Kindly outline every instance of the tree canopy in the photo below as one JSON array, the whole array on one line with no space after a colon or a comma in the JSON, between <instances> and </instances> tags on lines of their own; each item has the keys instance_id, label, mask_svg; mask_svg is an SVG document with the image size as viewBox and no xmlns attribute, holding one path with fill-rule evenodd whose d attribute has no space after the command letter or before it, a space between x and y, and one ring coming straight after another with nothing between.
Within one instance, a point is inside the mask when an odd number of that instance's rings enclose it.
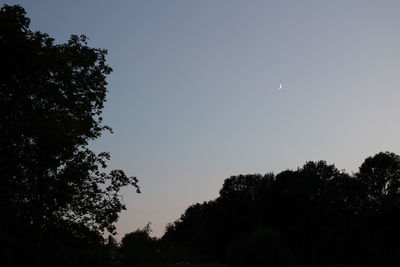
<instances>
[{"instance_id":1,"label":"tree canopy","mask_svg":"<svg viewBox=\"0 0 400 267\"><path fill-rule=\"evenodd\" d=\"M133 185L139 193L138 180L134 177L129 177L121 170L105 171L110 155L105 152L97 154L89 149L89 142L100 137L104 130L112 130L103 124L101 114L106 100L107 86L106 77L112 70L105 62L106 50L88 47L86 36L72 35L66 43L56 44L53 39L46 34L38 31L34 32L29 29L30 21L22 7L4 5L0 11L0 160L1 185L0 187L2 216L1 229L9 235L15 231L20 231L21 225L39 232L44 232L49 229L62 229L79 236L82 232L89 231L100 234L106 231L114 234L115 230L114 222L118 219L118 213L125 208L118 191L124 186Z\"/></svg>"},{"instance_id":2,"label":"tree canopy","mask_svg":"<svg viewBox=\"0 0 400 267\"><path fill-rule=\"evenodd\" d=\"M389 152L381 152L365 160L356 174L350 175L323 161L308 162L296 170L285 170L275 175L271 173L264 175L254 174L233 176L225 180L219 195L215 200L190 206L179 219L167 227L163 240L170 242L175 247L184 248L192 253L202 255L204 261L215 261L228 263L233 266L289 266L299 264L376 264L380 266L398 265L400 261L398 257L399 246L396 242L400 236L399 224L400 220L399 189L400 171L399 156Z\"/></svg>"}]
</instances>

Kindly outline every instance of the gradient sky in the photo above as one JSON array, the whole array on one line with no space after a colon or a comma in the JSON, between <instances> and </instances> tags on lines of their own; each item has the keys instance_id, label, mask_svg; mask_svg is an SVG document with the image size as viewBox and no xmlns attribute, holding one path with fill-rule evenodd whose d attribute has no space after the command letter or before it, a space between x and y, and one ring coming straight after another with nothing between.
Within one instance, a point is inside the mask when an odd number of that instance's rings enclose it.
<instances>
[{"instance_id":1,"label":"gradient sky","mask_svg":"<svg viewBox=\"0 0 400 267\"><path fill-rule=\"evenodd\" d=\"M199 1L141 1L28 0L24 1L0 1L9 4L19 3L27 10L32 29L46 32L58 42L65 42L71 34L86 34L92 47L106 48L110 51L107 60L114 71L109 77L109 92L104 113L105 122L114 129L114 135L106 134L91 145L94 151L110 151L111 157L110 168L121 169L139 178L142 194L135 194L133 189L124 189L124 198L127 208L117 224L119 236L143 227L148 221L152 222L153 236L161 236L167 223L178 219L189 205L216 198L225 178L238 174L276 172L299 167L309 160L325 160L351 173L356 171L365 158L381 151L400 153L400 1L335 0L295 1ZM284 90L277 90L281 82Z\"/></svg>"}]
</instances>

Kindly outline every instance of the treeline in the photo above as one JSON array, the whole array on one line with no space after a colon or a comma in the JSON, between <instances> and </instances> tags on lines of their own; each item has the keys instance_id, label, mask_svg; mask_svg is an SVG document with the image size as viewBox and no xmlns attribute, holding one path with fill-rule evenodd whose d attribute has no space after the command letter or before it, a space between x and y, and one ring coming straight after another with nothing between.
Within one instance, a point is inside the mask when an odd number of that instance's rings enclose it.
<instances>
[{"instance_id":1,"label":"treeline","mask_svg":"<svg viewBox=\"0 0 400 267\"><path fill-rule=\"evenodd\" d=\"M150 223L142 229L126 234L119 243L111 236L105 239L97 233L83 228L77 228L73 231L47 228L45 232L38 233L24 227L20 228L20 235L7 240L3 239L2 255L13 255L14 264L40 258L41 266L105 266L109 267L152 266L184 266L192 264L220 263L229 266L386 266L400 266L400 260L400 166L400 156L387 152L381 152L365 160L357 173L350 175L323 161L308 162L296 170L286 170L277 174L269 173L264 175L254 174L233 176L225 180L218 197L214 200L189 206L179 220L167 225L165 234L160 238L151 237ZM38 235L41 239L41 248L36 247ZM15 244L15 240L26 243ZM26 258L17 258L21 254Z\"/></svg>"},{"instance_id":2,"label":"treeline","mask_svg":"<svg viewBox=\"0 0 400 267\"><path fill-rule=\"evenodd\" d=\"M167 226L165 235L159 239L149 237L150 227L127 234L119 244L112 237L105 239L105 233L116 234L115 223L120 212L125 209L120 192L121 188L130 185L140 192L137 177L127 175L121 170L106 171L110 155L104 152L97 154L90 150L89 142L101 136L102 131L112 129L103 124L101 115L107 91L106 77L112 70L105 62L106 50L88 47L85 35L73 36L65 43L57 44L47 34L30 30L30 20L21 6L4 5L0 10L0 204L1 211L0 230L0 266L168 266L168 264L218 262L236 266L282 266L300 264L363 263L384 266L400 266L400 217L400 157L387 151L366 159L356 174L350 175L323 161L306 163L301 169L284 171L278 174L232 176L226 180L216 200L190 206L179 220Z\"/></svg>"},{"instance_id":3,"label":"treeline","mask_svg":"<svg viewBox=\"0 0 400 267\"><path fill-rule=\"evenodd\" d=\"M187 252L181 260L191 262L221 262L236 266L284 266L302 264L368 264L382 266L399 266L400 262L400 181L400 157L394 153L382 152L365 160L357 173L350 175L323 161L309 162L296 170L287 170L275 175L271 173L264 175L254 174L233 176L225 180L218 199L190 206L178 220L168 226L162 240L174 248L182 249Z\"/></svg>"}]
</instances>

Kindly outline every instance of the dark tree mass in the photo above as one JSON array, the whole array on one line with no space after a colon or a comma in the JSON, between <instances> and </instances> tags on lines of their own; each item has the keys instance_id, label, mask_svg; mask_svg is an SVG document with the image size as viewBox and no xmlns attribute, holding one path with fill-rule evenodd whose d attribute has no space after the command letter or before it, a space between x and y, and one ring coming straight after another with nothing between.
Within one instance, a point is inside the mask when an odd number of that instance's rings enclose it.
<instances>
[{"instance_id":1,"label":"dark tree mass","mask_svg":"<svg viewBox=\"0 0 400 267\"><path fill-rule=\"evenodd\" d=\"M364 264L370 266L400 266L400 246L398 242L400 235L400 157L392 153L382 152L372 157L367 158L355 175L351 176L322 161L316 162L308 162L296 171L288 170L278 174L233 176L225 180L219 196L216 200L193 205L187 209L180 219L167 227L163 240L170 242L174 246L184 248L194 254L201 254L203 261L215 261L228 263L232 266L288 266L300 264Z\"/></svg>"},{"instance_id":2,"label":"dark tree mass","mask_svg":"<svg viewBox=\"0 0 400 267\"><path fill-rule=\"evenodd\" d=\"M46 34L29 30L30 21L22 7L4 5L0 11L0 204L1 211L0 230L0 266L185 266L199 264L208 266L400 266L400 156L389 152L382 152L367 158L355 174L350 175L323 161L308 162L296 170L286 170L278 173L239 175L226 179L216 199L188 207L180 219L168 225L163 238L150 237L150 225L124 236L119 244L112 236L116 231L114 224L124 207L119 191L123 186L131 185L139 191L137 178L126 176L122 170L105 171L109 153L96 154L89 149L89 141L100 137L103 130L112 130L102 124L101 114L107 91L106 77L112 70L105 62L106 50L88 47L85 36L72 35L66 43L57 44Z\"/></svg>"},{"instance_id":3,"label":"dark tree mass","mask_svg":"<svg viewBox=\"0 0 400 267\"><path fill-rule=\"evenodd\" d=\"M127 177L123 171L117 169L106 174L103 170L110 155L106 153L95 154L88 147L88 142L99 137L102 131L112 129L102 125L101 113L106 95L106 76L112 70L105 62L106 50L88 48L85 36L72 36L67 43L57 44L46 34L39 32L32 32L29 28L30 21L22 7L5 5L0 12L0 154L0 165L1 181L0 190L2 219L0 228L2 261L11 265L28 257L31 264L36 261L40 265L60 266L60 263L42 262L43 256L48 251L51 257L58 253L62 254L66 247L88 246L91 240L100 241L103 231L116 232L113 223L117 220L119 212L125 208L118 193L121 187L133 184L138 190L136 177ZM67 240L75 244L68 244L62 241Z\"/></svg>"}]
</instances>

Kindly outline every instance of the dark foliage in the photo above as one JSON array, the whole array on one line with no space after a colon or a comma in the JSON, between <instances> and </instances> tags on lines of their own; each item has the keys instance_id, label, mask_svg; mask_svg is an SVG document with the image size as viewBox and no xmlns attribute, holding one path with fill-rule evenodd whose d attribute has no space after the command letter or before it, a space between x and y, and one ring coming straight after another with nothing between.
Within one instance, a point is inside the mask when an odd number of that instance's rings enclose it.
<instances>
[{"instance_id":1,"label":"dark foliage","mask_svg":"<svg viewBox=\"0 0 400 267\"><path fill-rule=\"evenodd\" d=\"M120 259L121 266L141 266L148 263L153 262L157 262L157 241L149 236L151 230L149 223L144 229L133 232L125 235L122 240L120 247Z\"/></svg>"},{"instance_id":2,"label":"dark foliage","mask_svg":"<svg viewBox=\"0 0 400 267\"><path fill-rule=\"evenodd\" d=\"M226 179L217 200L193 205L187 209L180 219L168 226L163 238L175 246L203 255L202 261L216 261L228 263L233 266L287 266L299 264L373 264L380 266L399 266L400 244L395 242L400 238L399 224L400 170L400 156L387 152L367 158L355 175L351 176L322 161L316 162L308 162L301 168L294 171L288 169L276 175L239 175Z\"/></svg>"},{"instance_id":3,"label":"dark foliage","mask_svg":"<svg viewBox=\"0 0 400 267\"><path fill-rule=\"evenodd\" d=\"M114 234L115 230L113 223L117 220L119 212L125 208L118 193L121 187L131 184L138 189L136 177L127 177L123 171L117 169L106 174L103 170L110 155L106 153L95 154L88 147L88 142L99 137L103 130L111 128L102 125L101 115L107 91L106 75L112 70L105 62L106 50L97 49L88 47L85 36L72 35L68 42L61 44L55 44L53 39L41 32L32 32L29 28L30 21L22 7L4 5L0 11L0 191L2 217L0 227L2 260L8 265L13 265L22 260L26 260L33 264L58 266L67 265L71 266L84 261L83 251L95 251L101 248L102 240L101 234L106 231Z\"/></svg>"}]
</instances>

